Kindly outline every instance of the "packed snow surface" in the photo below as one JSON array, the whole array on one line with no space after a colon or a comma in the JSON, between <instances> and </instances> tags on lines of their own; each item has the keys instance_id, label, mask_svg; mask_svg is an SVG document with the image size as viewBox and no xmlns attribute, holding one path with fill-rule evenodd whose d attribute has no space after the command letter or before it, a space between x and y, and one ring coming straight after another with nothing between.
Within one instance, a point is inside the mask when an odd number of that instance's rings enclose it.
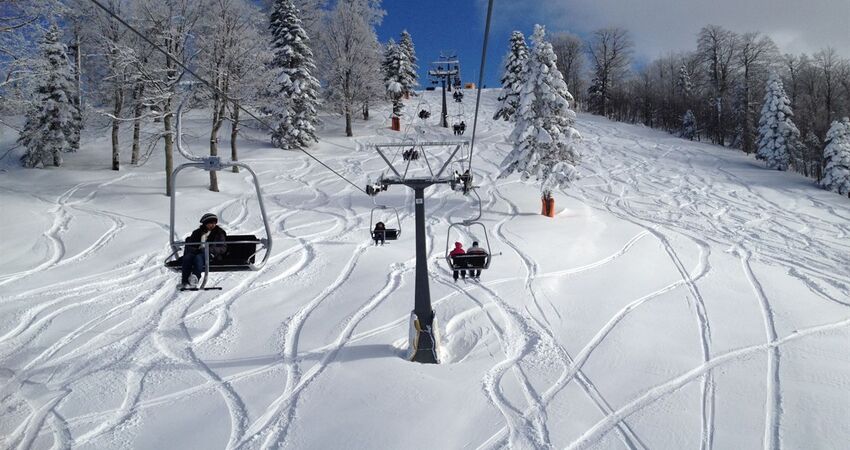
<instances>
[{"instance_id":1,"label":"packed snow surface","mask_svg":"<svg viewBox=\"0 0 850 450\"><path fill-rule=\"evenodd\" d=\"M377 248L368 238L373 201L301 153L270 148L265 133L249 130L239 156L260 174L275 240L270 263L258 272L214 274L211 281L222 291L178 292L177 275L163 268L168 249L168 212L161 149L144 166L111 172L108 133L88 131L79 154L66 156L62 169L25 170L7 162L0 178L3 218L0 230L0 448L196 449L230 448L665 448L669 449L792 448L843 448L850 440L850 203L797 175L768 170L739 152L579 114L582 179L556 196L558 214L552 219L540 215L539 188L513 178L495 179L499 164L510 149L510 124L489 120L496 108L496 92L485 92L473 162L494 260L479 282L454 282L443 258L449 224L477 215L476 200L439 185L426 191L427 229L432 296L442 338L441 365L422 365L404 360L414 283L413 192L395 185L375 199L400 211L402 239ZM263 233L250 174L220 172L221 193L206 191L207 173L191 169L180 179L177 197L179 235L187 235L204 212L216 212L228 233ZM368 143L396 141L406 134L390 131L386 108L355 124L356 139L344 138L341 118L325 115L314 154L362 187L387 168ZM451 129L440 129L438 92L407 101L408 118L429 107L432 118L407 127L407 138L452 139ZM188 119L189 145L201 154L208 131L207 112L196 112ZM465 112L450 102L451 122L465 118L470 138L474 95L467 95ZM447 238L469 245L479 231ZM394 217L378 209L377 216L394 227ZM434 159L445 158L448 149L437 149Z\"/></svg>"}]
</instances>

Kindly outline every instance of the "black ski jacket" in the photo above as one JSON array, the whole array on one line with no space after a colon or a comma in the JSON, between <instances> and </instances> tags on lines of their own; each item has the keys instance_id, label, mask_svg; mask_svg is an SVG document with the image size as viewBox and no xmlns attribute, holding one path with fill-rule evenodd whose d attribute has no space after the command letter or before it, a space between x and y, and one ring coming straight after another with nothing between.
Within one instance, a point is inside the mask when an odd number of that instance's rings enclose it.
<instances>
[{"instance_id":1,"label":"black ski jacket","mask_svg":"<svg viewBox=\"0 0 850 450\"><path fill-rule=\"evenodd\" d=\"M221 228L217 226L210 231L207 242L220 242L222 243L209 245L210 260L217 261L223 259L227 251L226 240L226 232ZM193 243L201 242L201 238L206 231L205 225L200 225L186 240L186 242ZM185 255L192 255L203 251L203 246L187 245L185 248Z\"/></svg>"}]
</instances>

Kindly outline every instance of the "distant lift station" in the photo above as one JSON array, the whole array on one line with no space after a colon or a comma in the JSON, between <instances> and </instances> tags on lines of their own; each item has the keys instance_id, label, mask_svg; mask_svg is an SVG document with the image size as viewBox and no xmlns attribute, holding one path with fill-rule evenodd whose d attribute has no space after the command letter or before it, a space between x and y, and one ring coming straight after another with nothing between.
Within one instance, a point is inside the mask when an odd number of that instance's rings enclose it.
<instances>
[{"instance_id":1,"label":"distant lift station","mask_svg":"<svg viewBox=\"0 0 850 450\"><path fill-rule=\"evenodd\" d=\"M449 55L441 54L440 60L431 63L431 67L428 72L429 77L432 84L440 84L442 88L441 126L448 129L447 112L446 91L451 92L452 86L459 88L461 87L460 74L460 66L459 61L455 55Z\"/></svg>"}]
</instances>

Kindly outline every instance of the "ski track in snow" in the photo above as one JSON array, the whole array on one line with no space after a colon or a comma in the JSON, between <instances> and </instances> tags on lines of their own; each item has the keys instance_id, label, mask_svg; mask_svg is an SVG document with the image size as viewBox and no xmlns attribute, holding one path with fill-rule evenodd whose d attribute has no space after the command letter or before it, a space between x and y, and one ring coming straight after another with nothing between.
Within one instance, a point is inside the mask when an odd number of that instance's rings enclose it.
<instances>
[{"instance_id":1,"label":"ski track in snow","mask_svg":"<svg viewBox=\"0 0 850 450\"><path fill-rule=\"evenodd\" d=\"M609 171L609 181L601 186L609 188L601 203L610 212L623 219L655 231L656 236L667 241L658 230L663 227L673 229L691 239L708 230L692 227L686 222L679 222L683 215L673 215L667 210L668 218L661 219L650 210L636 210L625 194L630 190L649 186L657 192L644 191L642 198L664 198L659 192L675 193L679 190L687 191L683 185L670 189L669 176L660 183L656 180L640 185L638 178L649 179L655 176L654 170L636 172L631 169L656 167L644 159L628 167ZM800 250L808 250L836 263L838 267L848 264L841 257L818 247L809 248L815 243L802 232L786 226L772 218L777 215L790 222L796 221L801 214L797 212L787 213L784 207L758 194L743 180L722 167L720 157L712 155L717 161L715 168L757 200L745 204L734 199L732 203L745 209L756 209L762 219L757 221L734 219L736 223L734 228L726 224L727 209L711 216L722 225L713 225L711 220L705 222L714 226L713 233L706 233L705 237L724 245L734 245L742 239L734 233L742 229L772 225L782 227L786 233L782 245ZM764 438L765 448L778 448L781 407L781 393L779 387L779 349L776 345L769 351L768 384ZM783 266L794 276L805 281L809 289L823 297L846 306L846 303L831 297L817 283L804 275L793 265L801 255L792 255L780 246L771 246L770 251L762 247L759 252L765 262ZM702 448L711 448L713 444L713 387L710 369L703 373L703 429ZM776 338L773 315L763 290L749 267L749 253L741 263L760 301L769 341L773 342ZM696 282L690 281L689 285L695 298L702 337L704 361L708 362L710 355L708 344L710 336L704 302L698 292ZM828 267L804 254L803 259L812 263L807 270L845 292L847 286L843 281L833 278L834 267ZM656 199L654 206L685 208L698 202L685 195L686 204L677 201L670 205ZM665 242L665 248L685 280L688 278L669 243ZM811 223L827 228L831 225L812 215L802 214ZM702 202L714 200L706 188L699 192ZM579 188L586 201L594 195L586 188ZM764 243L761 235L751 234L752 238ZM672 148L668 152L655 156L656 161L669 154ZM629 175L628 179L615 176L615 172ZM705 187L711 186L703 179L699 179ZM831 208L831 215L842 217ZM640 147L645 145L635 139L635 144ZM702 241L700 247L709 248ZM606 177L595 172L594 176ZM730 191L731 196L735 199L734 191ZM770 211L765 208L763 204L769 205ZM616 150L612 146L605 150ZM592 129L595 125L585 124ZM692 167L688 156L688 166ZM807 197L814 204L818 203Z\"/></svg>"},{"instance_id":2,"label":"ski track in snow","mask_svg":"<svg viewBox=\"0 0 850 450\"><path fill-rule=\"evenodd\" d=\"M768 370L766 384L765 419L763 444L765 449L776 449L780 448L779 432L782 403L779 372L780 356L780 348L776 346L770 349L768 353ZM767 343L777 342L778 338L774 318L774 313L761 284L755 275L750 264L750 252L737 246L733 251L739 256L744 271L755 295L758 299L760 308L763 314L766 338Z\"/></svg>"},{"instance_id":3,"label":"ski track in snow","mask_svg":"<svg viewBox=\"0 0 850 450\"><path fill-rule=\"evenodd\" d=\"M547 328L549 324L537 298L532 283L538 276L538 265L505 235L502 227L511 217L515 217L518 211L517 207L494 187L495 194L509 206L508 216L494 226L495 234L500 241L511 248L521 260L526 270L525 286L533 300L534 304L546 323L542 322L534 316L532 311L527 311L537 328L543 330L541 333L525 330L536 342L552 349L545 357L555 356L565 371L575 363L564 347L558 344L551 331ZM545 425L545 410L546 398L534 392L528 379L523 375L521 382L529 402L530 418L528 413L519 413L523 420L530 420L538 431L538 438L542 446L551 447ZM607 414L611 412L610 406L583 372L577 371L577 379L582 389L603 413ZM523 447L527 442L519 442L513 437L516 433L517 423L511 424L509 419L508 432L508 442L499 439L499 432L487 444L497 448L506 445ZM629 448L643 448L641 441L627 424L622 423L617 425L624 444ZM499 304L505 316L515 318L519 315L510 309L504 301L500 299ZM511 362L521 374L519 359ZM482 287L495 299L497 298L494 291ZM598 263L586 266L587 269L600 267ZM558 311L551 301L548 306L554 311ZM627 244L621 254L625 252L631 245ZM495 180L491 179L489 185L495 185ZM494 391L490 385L488 391ZM609 262L614 258L603 260ZM504 408L500 408L506 416ZM556 312L557 318L562 317ZM561 274L571 273L566 271Z\"/></svg>"},{"instance_id":4,"label":"ski track in snow","mask_svg":"<svg viewBox=\"0 0 850 450\"><path fill-rule=\"evenodd\" d=\"M706 149L659 136L657 144L629 130L597 119L578 122L586 137L585 178L562 194L597 212L634 225L640 230L611 255L577 267L546 270L509 229L521 209L504 191L510 184L494 179L496 163L504 151L501 123L481 122L479 151L490 148L491 158L477 157L476 165L487 167L481 193L486 219L504 215L490 230L502 255L493 259L517 262L525 274L460 285L450 282L450 271L440 263L430 269L432 284L447 293L433 302L446 331L483 318L501 351L481 374L482 393L504 421L482 443L465 443L480 448L587 448L595 445L613 430L625 448L641 449L649 447L627 420L695 381L700 380L700 449L707 450L714 446L716 408L714 370L756 354L767 354L763 448L780 448L783 405L780 372L782 345L847 328L850 319L801 328L780 338L770 300L751 263L780 268L818 299L841 308L850 307L850 266L847 259L850 212L830 206L809 193L785 192L795 201L782 205L729 169L718 148ZM353 207L349 197L358 193L301 154L286 154L282 157L247 160L250 164L283 164L285 171L261 171L273 232L291 247L277 249L260 272L216 277L226 288L219 293L174 293L174 277L159 266L169 252L164 244L109 269L1 296L0 305L18 313L0 332L0 408L26 404L27 414L0 442L1 447L30 449L50 435L56 448L115 445L109 438L117 430L135 428L134 420L144 411L178 404L199 395L214 395L226 410L231 424L223 446L229 449L299 446L292 435L302 393L327 373L344 347L364 340L406 334L407 315L363 329L364 320L401 290L413 284L414 258L392 263L372 294L354 302L344 292L372 245L362 241L369 211ZM701 364L634 396L624 404L612 404L582 369L621 322L648 303L681 288L694 312ZM653 239L662 247L679 279L633 300L613 313L573 357L558 339L554 328L565 319L551 298L538 295L536 281L602 270L628 253L642 239ZM85 263L106 252L137 223L152 224L166 233L168 225L100 207L98 193L141 176L130 173L102 181L78 183L54 198L32 196L49 207L50 224L36 245L45 251L33 266L0 276L0 287L13 287L41 274ZM222 376L200 354L237 328L233 316L234 304L256 292L278 295L275 288L314 266L332 262L334 269L327 285L285 318L277 359ZM736 256L761 310L765 342L717 354L712 349L711 299L703 297L700 282L712 272L712 251L721 248ZM570 443L553 442L548 406L573 380L603 418ZM79 382L106 371L122 373L125 385L120 403L67 417L62 406ZM429 190L427 233L429 261L442 258L443 229L470 210L468 201L449 206L447 200L458 198L446 188ZM377 156L366 153L369 140L398 138L379 128L374 136L360 137L325 159L347 176L360 181L381 165ZM230 230L257 227L251 176L238 174L243 193L213 208ZM236 386L239 382L276 370L285 374L285 383L264 410L254 416ZM196 383L155 395L148 392L149 373L169 363L199 378ZM83 217L103 223L105 230L70 255L66 234ZM304 349L301 340L305 327L324 325L335 331L329 341L316 348ZM542 362L561 368L553 383L541 386L530 374ZM330 261L324 243L348 244L353 250L347 260ZM318 309L331 306L345 310L342 320L327 324L313 317ZM440 308L454 297L466 300L470 306L444 321ZM498 291L502 285L521 286L528 298L508 299ZM681 246L693 246L698 254L694 268L687 269ZM412 227L411 192L404 192L403 222ZM451 355L453 364L470 364L477 342L464 355ZM521 392L522 402L507 393L509 381ZM82 316L56 333L57 321ZM315 216L294 226L288 223L304 213ZM825 211L829 219L804 211L809 206ZM713 161L711 177L698 165ZM318 354L322 356L308 367L303 363Z\"/></svg>"}]
</instances>

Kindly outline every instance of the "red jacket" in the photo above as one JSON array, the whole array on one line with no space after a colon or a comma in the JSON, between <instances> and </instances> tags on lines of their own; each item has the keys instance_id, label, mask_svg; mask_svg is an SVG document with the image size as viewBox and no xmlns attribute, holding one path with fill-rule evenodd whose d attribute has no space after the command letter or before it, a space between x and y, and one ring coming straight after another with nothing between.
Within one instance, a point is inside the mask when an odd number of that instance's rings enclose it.
<instances>
[{"instance_id":1,"label":"red jacket","mask_svg":"<svg viewBox=\"0 0 850 450\"><path fill-rule=\"evenodd\" d=\"M448 255L452 257L462 255L466 254L462 247L462 244L456 241L454 250L452 250Z\"/></svg>"}]
</instances>

